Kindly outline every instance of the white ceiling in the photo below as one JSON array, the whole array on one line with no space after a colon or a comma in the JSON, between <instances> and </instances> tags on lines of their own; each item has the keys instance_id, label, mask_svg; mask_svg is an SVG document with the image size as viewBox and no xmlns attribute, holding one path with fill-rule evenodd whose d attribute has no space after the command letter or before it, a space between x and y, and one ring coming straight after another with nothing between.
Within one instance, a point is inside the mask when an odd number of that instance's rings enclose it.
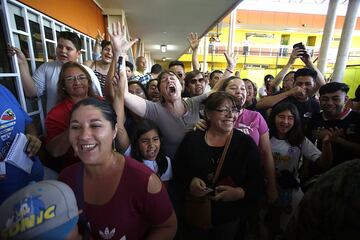
<instances>
[{"instance_id":1,"label":"white ceiling","mask_svg":"<svg viewBox=\"0 0 360 240\"><path fill-rule=\"evenodd\" d=\"M98 0L94 1L105 11L111 9L122 9L125 13L131 37L137 37L144 41L145 47L145 51L149 51L153 59L160 60L165 57L170 60L174 60L178 58L188 49L189 45L186 37L189 32L196 32L200 35L204 34L215 25L218 20L225 16L243 0ZM160 51L160 45L166 44L168 50L165 54Z\"/></svg>"}]
</instances>

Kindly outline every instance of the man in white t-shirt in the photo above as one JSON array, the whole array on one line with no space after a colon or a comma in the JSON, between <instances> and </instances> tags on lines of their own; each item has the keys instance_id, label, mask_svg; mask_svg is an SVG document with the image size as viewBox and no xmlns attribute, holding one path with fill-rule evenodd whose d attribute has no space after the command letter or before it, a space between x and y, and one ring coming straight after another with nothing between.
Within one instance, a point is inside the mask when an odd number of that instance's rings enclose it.
<instances>
[{"instance_id":1,"label":"man in white t-shirt","mask_svg":"<svg viewBox=\"0 0 360 240\"><path fill-rule=\"evenodd\" d=\"M12 46L8 45L8 53L11 57L16 54L18 61L21 79L25 95L28 97L34 97L44 95L46 95L46 113L57 103L57 84L62 65L67 62L72 61L77 61L77 60L81 53L81 41L77 34L66 31L59 33L57 41L56 54L56 59L55 61L43 63L35 72L31 78L31 76L25 55L21 51L21 50ZM88 71L92 79L94 91L99 95L102 96L102 94L99 81L91 69L84 66Z\"/></svg>"}]
</instances>

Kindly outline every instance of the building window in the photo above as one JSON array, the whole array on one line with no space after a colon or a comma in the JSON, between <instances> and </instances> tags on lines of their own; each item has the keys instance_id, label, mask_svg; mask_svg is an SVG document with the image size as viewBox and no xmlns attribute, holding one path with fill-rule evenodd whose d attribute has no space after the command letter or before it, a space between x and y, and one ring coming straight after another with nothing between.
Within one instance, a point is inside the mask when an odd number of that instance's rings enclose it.
<instances>
[{"instance_id":1,"label":"building window","mask_svg":"<svg viewBox=\"0 0 360 240\"><path fill-rule=\"evenodd\" d=\"M92 58L92 50L91 46L95 43L94 39L35 10L15 0L5 0L1 2L1 22L0 33L4 33L0 35L0 76L1 84L5 85L9 90L13 92L22 106L29 114L33 119L36 125L40 127L40 132L44 130L44 116L43 107L45 103L42 99L29 99L24 97L24 93L21 87L21 83L19 71L15 58L9 58L6 54L6 46L8 42L12 45L21 49L26 56L31 74L44 62L55 60L55 50L57 42L57 36L60 31L69 31L77 33L81 39L82 44L81 55L79 62L83 62Z\"/></svg>"}]
</instances>

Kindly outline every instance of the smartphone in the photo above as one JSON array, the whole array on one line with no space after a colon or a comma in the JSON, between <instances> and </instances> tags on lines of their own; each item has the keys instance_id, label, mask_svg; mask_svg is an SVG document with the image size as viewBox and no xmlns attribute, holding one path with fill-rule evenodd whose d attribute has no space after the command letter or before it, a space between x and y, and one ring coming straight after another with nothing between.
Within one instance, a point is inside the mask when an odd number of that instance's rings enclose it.
<instances>
[{"instance_id":1,"label":"smartphone","mask_svg":"<svg viewBox=\"0 0 360 240\"><path fill-rule=\"evenodd\" d=\"M123 57L121 56L119 56L117 63L117 70L119 74L120 72L120 71L122 67L123 61Z\"/></svg>"},{"instance_id":2,"label":"smartphone","mask_svg":"<svg viewBox=\"0 0 360 240\"><path fill-rule=\"evenodd\" d=\"M207 187L203 190L208 194L209 194L215 191L213 190L215 189Z\"/></svg>"},{"instance_id":3,"label":"smartphone","mask_svg":"<svg viewBox=\"0 0 360 240\"><path fill-rule=\"evenodd\" d=\"M302 42L300 42L295 44L294 43L293 48L297 48L305 50L305 47Z\"/></svg>"}]
</instances>

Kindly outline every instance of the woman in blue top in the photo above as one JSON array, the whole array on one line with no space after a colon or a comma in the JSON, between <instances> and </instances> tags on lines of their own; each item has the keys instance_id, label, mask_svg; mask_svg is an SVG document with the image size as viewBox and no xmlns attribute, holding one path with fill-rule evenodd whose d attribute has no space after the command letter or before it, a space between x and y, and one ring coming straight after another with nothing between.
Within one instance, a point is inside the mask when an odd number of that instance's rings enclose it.
<instances>
[{"instance_id":1,"label":"woman in blue top","mask_svg":"<svg viewBox=\"0 0 360 240\"><path fill-rule=\"evenodd\" d=\"M36 130L32 122L32 120L22 108L10 91L0 84L0 164L0 204L9 196L16 191L25 186L31 181L38 181L43 179L43 168L39 159L34 157L40 148L41 146L41 142L36 136ZM4 161L5 160L12 143L17 133L24 133L29 141L26 150L25 150L29 157L31 157L34 162L30 174L19 168Z\"/></svg>"}]
</instances>

